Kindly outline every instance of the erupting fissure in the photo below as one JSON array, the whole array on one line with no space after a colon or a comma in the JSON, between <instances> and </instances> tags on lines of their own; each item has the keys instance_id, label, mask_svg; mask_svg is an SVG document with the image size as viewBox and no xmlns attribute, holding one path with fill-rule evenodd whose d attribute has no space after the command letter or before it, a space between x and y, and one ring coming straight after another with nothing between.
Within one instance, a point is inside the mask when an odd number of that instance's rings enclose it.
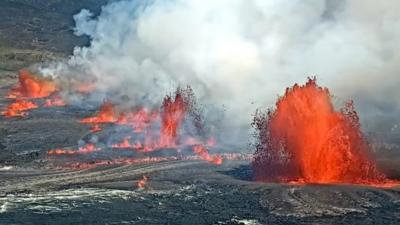
<instances>
[{"instance_id":1,"label":"erupting fissure","mask_svg":"<svg viewBox=\"0 0 400 225\"><path fill-rule=\"evenodd\" d=\"M15 87L11 89L6 98L13 98L11 99L22 98L42 98L47 97L54 93L58 90L56 83L52 79L42 78L37 77L31 74L32 73L24 69L19 72L19 83Z\"/></svg>"},{"instance_id":2,"label":"erupting fissure","mask_svg":"<svg viewBox=\"0 0 400 225\"><path fill-rule=\"evenodd\" d=\"M161 116L162 125L161 129L160 142L160 146L166 147L169 146L176 146L178 141L177 139L178 137L179 128L185 117L188 110L188 99L185 99L182 91L178 90L175 95L175 98L169 95L165 97L162 105Z\"/></svg>"},{"instance_id":3,"label":"erupting fissure","mask_svg":"<svg viewBox=\"0 0 400 225\"><path fill-rule=\"evenodd\" d=\"M90 131L93 133L102 131L104 129L99 125L106 124L117 126L121 126L132 128L124 134L124 138L118 143L114 143L108 144L108 147L118 150L132 150L139 151L143 153L157 151L165 149L176 149L178 153L182 149L190 147L198 158L218 165L222 163L222 157L219 155L211 155L207 148L212 147L216 144L216 140L212 137L207 139L202 135L204 126L201 115L198 111L197 105L193 91L189 86L185 88L179 88L172 94L165 97L159 110L150 110L144 107L137 107L132 110L120 109L110 101L104 101L96 115L81 119L78 122L91 125ZM95 151L71 150L56 149L48 151L48 155L79 155L93 152ZM184 124L194 128L195 132L188 133L182 128ZM52 100L48 100L50 105L57 103L58 99L56 95Z\"/></svg>"},{"instance_id":4,"label":"erupting fissure","mask_svg":"<svg viewBox=\"0 0 400 225\"><path fill-rule=\"evenodd\" d=\"M253 165L255 179L261 181L284 182L317 183L356 183L371 184L384 182L386 179L384 175L378 171L375 164L368 155L369 148L360 129L359 119L352 102L347 103L340 111L335 110L331 100L331 96L327 88L322 88L317 85L315 78L310 78L305 85L296 85L287 89L284 96L279 98L276 104L276 108L265 113L257 111L253 123L255 129L256 149Z\"/></svg>"},{"instance_id":5,"label":"erupting fissure","mask_svg":"<svg viewBox=\"0 0 400 225\"><path fill-rule=\"evenodd\" d=\"M19 80L18 84L11 89L6 96L6 97L10 99L14 99L14 102L10 103L7 107L1 114L6 117L19 117L27 115L27 111L32 109L39 108L39 104L33 101L37 99L47 98L42 106L46 107L61 106L65 106L66 104L59 95L53 95L58 92L58 88L56 84L52 79L46 78L37 77L30 73L26 70L21 70L19 73Z\"/></svg>"}]
</instances>

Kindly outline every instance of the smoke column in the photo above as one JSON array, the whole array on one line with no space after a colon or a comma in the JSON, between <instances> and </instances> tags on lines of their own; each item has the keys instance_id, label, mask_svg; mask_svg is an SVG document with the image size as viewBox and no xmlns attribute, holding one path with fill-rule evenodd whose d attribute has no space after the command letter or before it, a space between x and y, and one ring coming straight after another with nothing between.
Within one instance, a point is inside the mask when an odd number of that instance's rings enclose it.
<instances>
[{"instance_id":1,"label":"smoke column","mask_svg":"<svg viewBox=\"0 0 400 225\"><path fill-rule=\"evenodd\" d=\"M99 88L111 92L120 91L131 97L134 102L160 102L165 93L180 85L191 85L201 103L225 109L223 120L224 129L234 141L246 142L252 114L260 106L272 106L277 94L282 94L286 87L296 82L303 83L308 75L317 75L321 85L329 87L339 100L354 99L364 126L369 130L398 134L400 103L400 76L400 44L400 2L395 0L380 2L372 0L312 0L308 1L292 0L205 0L145 1L125 0L110 2L98 16L84 9L74 17L76 22L75 35L88 35L92 41L87 47L76 47L68 62L56 63L42 70L43 75L95 77ZM206 110L206 117L220 119L219 114L212 110Z\"/></svg>"}]
</instances>

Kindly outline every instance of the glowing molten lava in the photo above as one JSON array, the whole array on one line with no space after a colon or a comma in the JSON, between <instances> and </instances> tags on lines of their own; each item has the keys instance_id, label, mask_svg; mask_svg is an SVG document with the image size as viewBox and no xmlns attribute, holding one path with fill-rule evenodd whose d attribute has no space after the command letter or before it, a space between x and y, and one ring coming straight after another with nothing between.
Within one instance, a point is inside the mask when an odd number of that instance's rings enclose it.
<instances>
[{"instance_id":1,"label":"glowing molten lava","mask_svg":"<svg viewBox=\"0 0 400 225\"><path fill-rule=\"evenodd\" d=\"M144 146L138 141L137 141L133 144L132 145L129 141L130 137L125 137L123 141L122 142L117 144L114 144L110 147L118 149L134 149L138 150L140 149L144 149Z\"/></svg>"},{"instance_id":2,"label":"glowing molten lava","mask_svg":"<svg viewBox=\"0 0 400 225\"><path fill-rule=\"evenodd\" d=\"M9 98L42 98L50 96L53 93L57 91L57 87L54 81L50 79L44 78L40 78L33 75L26 70L21 70L19 73L19 82L17 86L11 89L7 96Z\"/></svg>"},{"instance_id":3,"label":"glowing molten lava","mask_svg":"<svg viewBox=\"0 0 400 225\"><path fill-rule=\"evenodd\" d=\"M97 116L85 118L80 121L82 123L113 123L117 121L117 114L113 104L110 102L107 101L103 103L103 104L100 108L99 112Z\"/></svg>"},{"instance_id":4,"label":"glowing molten lava","mask_svg":"<svg viewBox=\"0 0 400 225\"><path fill-rule=\"evenodd\" d=\"M90 143L86 145L81 147L80 146L78 150L59 149L50 150L46 153L49 155L75 155L84 154L88 154L100 151L101 149L95 146L94 144Z\"/></svg>"},{"instance_id":5,"label":"glowing molten lava","mask_svg":"<svg viewBox=\"0 0 400 225\"><path fill-rule=\"evenodd\" d=\"M137 187L141 189L145 188L146 184L147 184L148 178L147 176L143 176L142 179L139 180L137 184Z\"/></svg>"},{"instance_id":6,"label":"glowing molten lava","mask_svg":"<svg viewBox=\"0 0 400 225\"><path fill-rule=\"evenodd\" d=\"M38 108L38 105L35 103L30 101L17 99L16 101L12 103L7 106L7 107L1 114L6 117L11 117L24 116L26 115L28 110Z\"/></svg>"},{"instance_id":7,"label":"glowing molten lava","mask_svg":"<svg viewBox=\"0 0 400 225\"><path fill-rule=\"evenodd\" d=\"M175 98L171 96L166 96L164 99L161 112L161 118L162 124L160 136L160 145L168 147L177 146L177 140L179 128L185 117L186 113L188 109L187 107L188 105L184 98L181 91L179 89L176 93Z\"/></svg>"},{"instance_id":8,"label":"glowing molten lava","mask_svg":"<svg viewBox=\"0 0 400 225\"><path fill-rule=\"evenodd\" d=\"M93 133L97 133L96 132L102 131L102 129L99 124L95 124L91 127L90 131Z\"/></svg>"},{"instance_id":9,"label":"glowing molten lava","mask_svg":"<svg viewBox=\"0 0 400 225\"><path fill-rule=\"evenodd\" d=\"M219 155L213 155L215 156L210 155L208 151L204 146L200 145L197 145L193 147L193 151L202 159L209 162L217 165L221 165L223 161L221 156Z\"/></svg>"},{"instance_id":10,"label":"glowing molten lava","mask_svg":"<svg viewBox=\"0 0 400 225\"><path fill-rule=\"evenodd\" d=\"M368 147L360 130L359 119L352 102L346 104L340 111L336 111L331 101L331 96L328 89L319 87L315 79L309 79L304 86L295 85L287 89L285 95L278 99L275 110L264 113L257 112L252 125L256 128L257 148L253 164L255 179L264 181L320 183L362 183L369 184L381 182L385 179L384 175L378 172L375 165L368 156Z\"/></svg>"},{"instance_id":11,"label":"glowing molten lava","mask_svg":"<svg viewBox=\"0 0 400 225\"><path fill-rule=\"evenodd\" d=\"M135 133L140 133L145 131L145 129L149 127L151 123L155 121L158 117L158 113L156 112L150 112L148 109L144 108L140 108L139 110L131 112L126 113L122 113L120 114L116 123L120 125L128 125L132 127Z\"/></svg>"},{"instance_id":12,"label":"glowing molten lava","mask_svg":"<svg viewBox=\"0 0 400 225\"><path fill-rule=\"evenodd\" d=\"M46 99L44 105L46 107L63 106L67 105L66 104L62 99L60 96L56 95L49 99Z\"/></svg>"}]
</instances>

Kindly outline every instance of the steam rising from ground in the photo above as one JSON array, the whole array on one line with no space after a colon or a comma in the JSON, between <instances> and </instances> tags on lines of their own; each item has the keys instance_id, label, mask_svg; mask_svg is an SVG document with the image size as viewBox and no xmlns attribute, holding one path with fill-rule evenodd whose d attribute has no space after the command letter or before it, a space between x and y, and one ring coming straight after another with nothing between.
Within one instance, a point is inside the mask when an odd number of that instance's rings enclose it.
<instances>
[{"instance_id":1,"label":"steam rising from ground","mask_svg":"<svg viewBox=\"0 0 400 225\"><path fill-rule=\"evenodd\" d=\"M400 2L395 0L380 2L372 0L312 0L308 1L290 0L205 0L145 1L126 0L115 1L104 7L100 15L96 16L84 9L74 17L76 23L75 34L88 35L92 40L89 47L77 47L68 62L56 64L41 71L45 74L68 76L96 77L98 87L108 92L127 94L136 103L159 103L165 94L179 85L191 85L199 98L199 102L225 108L225 130L248 130L236 128L249 127L252 113L259 106L272 106L277 94L281 93L295 82L304 82L306 76L316 74L322 86L327 86L341 99L353 98L368 129L393 133L393 122L398 124L400 119L395 117L400 110L399 68L400 62L399 48L400 32ZM206 117L217 117L211 109ZM247 135L239 135L245 141ZM233 126L237 129L226 129Z\"/></svg>"}]
</instances>

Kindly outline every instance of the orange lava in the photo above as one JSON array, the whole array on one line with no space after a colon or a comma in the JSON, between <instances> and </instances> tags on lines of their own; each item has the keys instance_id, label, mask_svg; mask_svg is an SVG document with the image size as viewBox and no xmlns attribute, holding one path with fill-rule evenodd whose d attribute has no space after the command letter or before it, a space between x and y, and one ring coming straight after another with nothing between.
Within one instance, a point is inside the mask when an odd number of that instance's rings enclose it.
<instances>
[{"instance_id":1,"label":"orange lava","mask_svg":"<svg viewBox=\"0 0 400 225\"><path fill-rule=\"evenodd\" d=\"M175 97L170 96L166 96L163 101L161 113L161 119L162 123L160 135L160 146L166 146L170 147L178 145L177 140L179 128L185 117L186 113L188 109L187 107L187 103L184 98L181 92L178 90L176 93Z\"/></svg>"},{"instance_id":2,"label":"orange lava","mask_svg":"<svg viewBox=\"0 0 400 225\"><path fill-rule=\"evenodd\" d=\"M80 84L76 84L75 88L74 88L76 92L83 94L87 94L91 92L96 89L95 83L78 83Z\"/></svg>"},{"instance_id":3,"label":"orange lava","mask_svg":"<svg viewBox=\"0 0 400 225\"><path fill-rule=\"evenodd\" d=\"M16 99L15 102L12 103L7 106L7 107L1 114L6 117L18 117L27 115L27 112L28 110L38 108L38 105L35 103L31 101L26 100Z\"/></svg>"},{"instance_id":4,"label":"orange lava","mask_svg":"<svg viewBox=\"0 0 400 225\"><path fill-rule=\"evenodd\" d=\"M384 175L377 170L374 161L368 156L369 148L360 129L359 119L351 101L337 112L331 102L331 96L327 88L322 88L318 86L315 79L310 78L305 85L296 85L287 89L284 96L278 99L275 109L266 113L257 112L253 124L256 129L257 147L253 164L255 179L263 181L319 183L344 183L375 184L384 183L386 179Z\"/></svg>"},{"instance_id":5,"label":"orange lava","mask_svg":"<svg viewBox=\"0 0 400 225\"><path fill-rule=\"evenodd\" d=\"M84 154L88 154L100 151L101 149L95 146L94 144L90 143L86 145L82 147L81 148L80 146L78 150L74 150L58 149L50 150L46 153L49 155L75 155Z\"/></svg>"},{"instance_id":6,"label":"orange lava","mask_svg":"<svg viewBox=\"0 0 400 225\"><path fill-rule=\"evenodd\" d=\"M122 165L141 164L161 162L167 161L188 160L188 161L193 160L204 160L198 156L188 156L182 157L170 156L168 157L154 157L132 158L117 158L109 160L93 160L89 162L69 162L56 166L62 169L64 168L79 169L87 169L104 166L117 165ZM253 155L246 154L240 153L223 153L220 157L224 160L232 160L230 161L239 160L245 160L247 161L253 158Z\"/></svg>"},{"instance_id":7,"label":"orange lava","mask_svg":"<svg viewBox=\"0 0 400 225\"><path fill-rule=\"evenodd\" d=\"M141 141L137 140L132 143L130 141L130 137L126 137L119 143L113 144L112 143L111 148L116 149L122 149L131 150L129 149L139 150L143 152L152 152L162 150L168 148L174 148L179 146L161 146L157 141L153 141L150 137L142 143Z\"/></svg>"},{"instance_id":8,"label":"orange lava","mask_svg":"<svg viewBox=\"0 0 400 225\"><path fill-rule=\"evenodd\" d=\"M95 124L91 127L90 131L93 133L95 133L101 131L102 129L99 124Z\"/></svg>"},{"instance_id":9,"label":"orange lava","mask_svg":"<svg viewBox=\"0 0 400 225\"><path fill-rule=\"evenodd\" d=\"M15 87L11 89L7 95L7 98L42 98L47 97L57 91L57 87L54 81L51 79L37 77L32 74L28 71L24 69L25 70L20 70L19 75L19 83Z\"/></svg>"},{"instance_id":10,"label":"orange lava","mask_svg":"<svg viewBox=\"0 0 400 225\"><path fill-rule=\"evenodd\" d=\"M209 162L217 165L221 165L223 161L221 156L219 155L213 155L215 156L210 155L208 151L204 146L200 145L195 145L197 146L193 146L193 151L202 159Z\"/></svg>"},{"instance_id":11,"label":"orange lava","mask_svg":"<svg viewBox=\"0 0 400 225\"><path fill-rule=\"evenodd\" d=\"M123 125L127 125L131 126L136 133L140 133L150 126L150 124L156 120L158 116L158 112L152 112L145 108L140 108L139 110L131 112L124 113L120 113L120 114L116 122L116 124Z\"/></svg>"},{"instance_id":12,"label":"orange lava","mask_svg":"<svg viewBox=\"0 0 400 225\"><path fill-rule=\"evenodd\" d=\"M49 99L46 99L44 105L46 107L63 106L67 105L66 104L62 99L60 96L56 95Z\"/></svg>"},{"instance_id":13,"label":"orange lava","mask_svg":"<svg viewBox=\"0 0 400 225\"><path fill-rule=\"evenodd\" d=\"M131 144L129 140L130 138L131 137L127 137L120 143L114 144L111 146L112 148L121 149L135 149L137 150L144 149L144 146L138 141L137 141L133 144Z\"/></svg>"},{"instance_id":14,"label":"orange lava","mask_svg":"<svg viewBox=\"0 0 400 225\"><path fill-rule=\"evenodd\" d=\"M147 176L143 176L142 179L141 179L137 182L137 186L140 190L141 189L145 188L148 180L148 177Z\"/></svg>"},{"instance_id":15,"label":"orange lava","mask_svg":"<svg viewBox=\"0 0 400 225\"><path fill-rule=\"evenodd\" d=\"M97 116L90 117L80 120L81 123L113 123L117 121L117 114L113 104L111 102L107 101L105 101L101 107Z\"/></svg>"}]
</instances>

